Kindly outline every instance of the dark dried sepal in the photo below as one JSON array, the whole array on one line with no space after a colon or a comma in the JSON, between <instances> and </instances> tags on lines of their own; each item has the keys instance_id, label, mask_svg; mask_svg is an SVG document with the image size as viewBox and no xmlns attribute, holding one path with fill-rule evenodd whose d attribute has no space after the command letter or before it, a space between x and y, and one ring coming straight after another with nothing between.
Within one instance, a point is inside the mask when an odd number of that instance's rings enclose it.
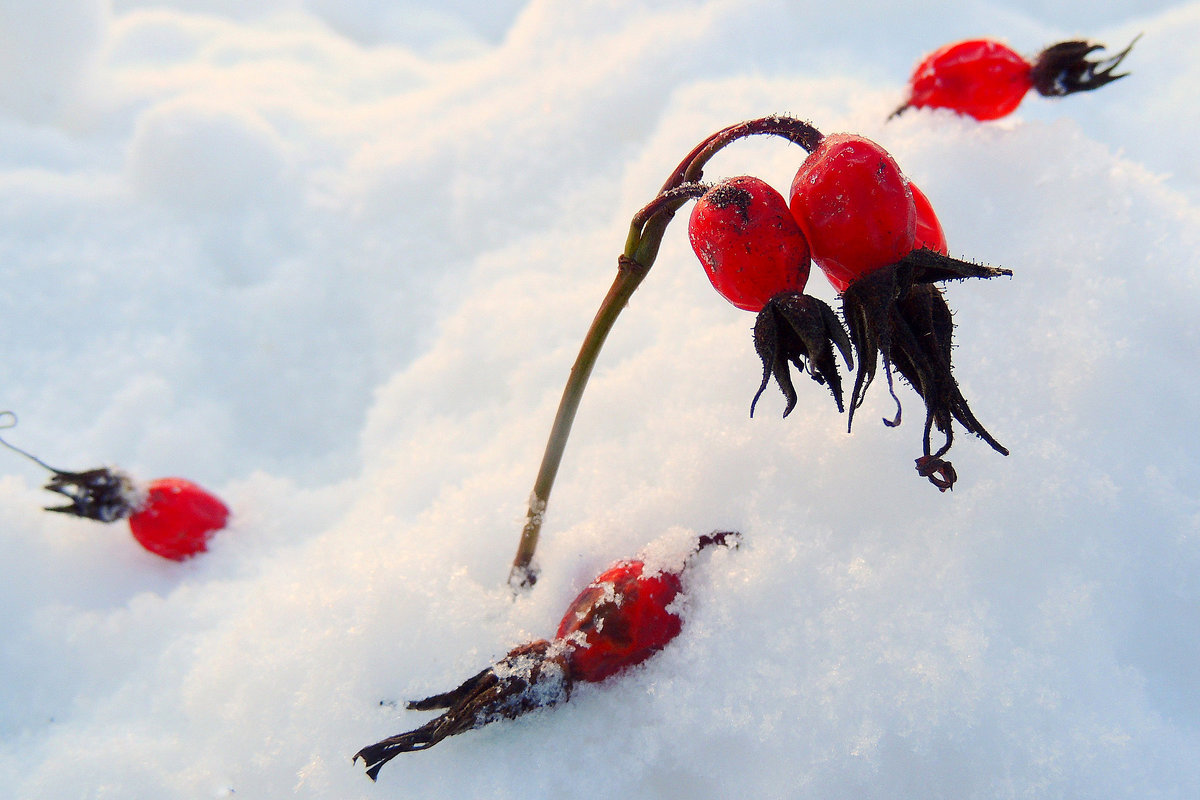
<instances>
[{"instance_id":1,"label":"dark dried sepal","mask_svg":"<svg viewBox=\"0 0 1200 800\"><path fill-rule=\"evenodd\" d=\"M709 547L720 546L732 549L737 549L741 546L742 534L737 531L715 531L711 533L699 536L693 550L688 554L689 559Z\"/></svg>"},{"instance_id":2,"label":"dark dried sepal","mask_svg":"<svg viewBox=\"0 0 1200 800\"><path fill-rule=\"evenodd\" d=\"M758 314L754 328L755 347L763 365L763 378L751 404L751 416L772 375L786 399L785 418L795 408L797 398L790 374L791 365L801 372L807 371L816 382L828 386L840 411L844 409L841 381L834 353L835 346L846 361L848 368L854 367L851 341L836 314L828 305L816 298L792 291L774 295Z\"/></svg>"},{"instance_id":3,"label":"dark dried sepal","mask_svg":"<svg viewBox=\"0 0 1200 800\"><path fill-rule=\"evenodd\" d=\"M957 475L951 463L943 459L930 455L926 455L916 459L916 467L919 475L926 478L943 492L951 490L957 479Z\"/></svg>"},{"instance_id":4,"label":"dark dried sepal","mask_svg":"<svg viewBox=\"0 0 1200 800\"><path fill-rule=\"evenodd\" d=\"M472 730L501 719L511 719L537 709L569 699L571 680L561 652L549 640L540 640L516 648L490 667L476 674L451 691L408 703L407 708L414 710L446 709L443 714L416 729L390 737L363 748L352 757L354 761L362 759L369 777L375 781L382 766L401 753L427 749L448 737Z\"/></svg>"},{"instance_id":5,"label":"dark dried sepal","mask_svg":"<svg viewBox=\"0 0 1200 800\"><path fill-rule=\"evenodd\" d=\"M1030 76L1036 91L1043 96L1059 97L1074 93L1094 90L1129 74L1113 72L1131 50L1139 35L1123 50L1111 57L1096 61L1088 61L1087 56L1095 51L1105 49L1103 45L1081 40L1061 42L1045 49L1034 60Z\"/></svg>"},{"instance_id":6,"label":"dark dried sepal","mask_svg":"<svg viewBox=\"0 0 1200 800\"><path fill-rule=\"evenodd\" d=\"M901 406L893 387L892 370L893 366L924 400L926 408L922 459L918 459L918 472L943 491L952 488L956 475L950 463L940 458L952 447L954 419L1005 456L1009 453L977 420L962 394L953 375L951 361L953 325L952 314L935 282L973 277L986 278L1012 274L1008 271L957 260L923 248L907 255L901 261L856 280L842 293L843 312L859 361L849 405L848 429L852 426L854 411L861 405L882 358L890 394L896 402L896 417L883 421L891 427L901 423ZM931 432L935 427L946 439L935 453L931 444Z\"/></svg>"},{"instance_id":7,"label":"dark dried sepal","mask_svg":"<svg viewBox=\"0 0 1200 800\"><path fill-rule=\"evenodd\" d=\"M930 283L977 278L1011 277L1012 270L994 267L954 258L926 248L920 248L911 251L898 262L897 268L911 270L910 280L914 283Z\"/></svg>"},{"instance_id":8,"label":"dark dried sepal","mask_svg":"<svg viewBox=\"0 0 1200 800\"><path fill-rule=\"evenodd\" d=\"M122 472L108 468L98 468L82 472L66 472L56 471L44 488L67 497L71 502L67 505L48 507L44 510L68 514L107 523L128 517L136 511L136 492L130 478Z\"/></svg>"},{"instance_id":9,"label":"dark dried sepal","mask_svg":"<svg viewBox=\"0 0 1200 800\"><path fill-rule=\"evenodd\" d=\"M925 400L928 414L925 437L925 453L929 454L929 430L931 422L947 437L943 449L934 455L939 456L949 449L952 439L951 418L958 420L968 432L978 436L1003 455L1008 455L1008 450L998 443L976 418L962 394L952 373L951 358L953 325L952 314L939 288L928 284L917 284L900 301L895 342L902 342L901 346L893 346L894 363L900 372Z\"/></svg>"}]
</instances>

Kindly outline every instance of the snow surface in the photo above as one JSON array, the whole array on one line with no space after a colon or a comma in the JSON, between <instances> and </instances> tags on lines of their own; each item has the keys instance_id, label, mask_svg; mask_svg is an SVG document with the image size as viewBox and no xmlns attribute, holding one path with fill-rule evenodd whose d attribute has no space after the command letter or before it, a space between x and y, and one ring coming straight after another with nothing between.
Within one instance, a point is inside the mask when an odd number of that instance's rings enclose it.
<instances>
[{"instance_id":1,"label":"snow surface","mask_svg":"<svg viewBox=\"0 0 1200 800\"><path fill-rule=\"evenodd\" d=\"M470 0L396 3L379 0L0 0L0 335L5 361L0 406L21 416L5 437L65 470L115 464L139 476L183 475L217 491L237 515L204 556L179 565L143 553L124 529L44 513L43 471L12 453L0 459L0 794L20 798L389 797L1190 798L1200 795L1200 469L1195 414L1200 405L1200 161L1197 157L1200 1L823 3L774 0ZM611 279L629 220L692 145L724 124L777 111L879 140L938 207L953 253L1013 269L1013 279L953 285L959 381L979 418L1013 453L1007 459L962 436L952 454L961 483L944 496L915 475L921 406L907 387L901 428L879 425L892 403L876 385L851 436L822 387L802 381L800 407L785 421L777 393L746 413L760 374L747 316L712 293L678 223L601 355L548 509L537 588L513 602L504 584L545 436L579 341ZM688 574L684 633L655 659L552 710L467 734L391 762L373 785L349 757L362 746L427 720L401 702L451 688L517 644L550 634L573 595L611 561L716 529L741 530L742 549L706 551ZM1127 78L1088 96L1027 100L1013 117L986 126L945 113L911 113L885 124L918 57L949 40L990 34L1026 52L1080 35L1120 48L1141 31ZM721 153L707 175L757 174L784 189L803 153L781 141L752 140Z\"/></svg>"}]
</instances>

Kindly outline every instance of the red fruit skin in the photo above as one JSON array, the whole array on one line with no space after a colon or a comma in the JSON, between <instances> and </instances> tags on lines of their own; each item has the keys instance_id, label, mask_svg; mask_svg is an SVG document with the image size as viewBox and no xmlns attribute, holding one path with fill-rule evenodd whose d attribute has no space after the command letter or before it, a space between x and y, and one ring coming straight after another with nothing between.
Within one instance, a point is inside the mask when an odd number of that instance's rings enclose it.
<instances>
[{"instance_id":1,"label":"red fruit skin","mask_svg":"<svg viewBox=\"0 0 1200 800\"><path fill-rule=\"evenodd\" d=\"M180 561L206 550L208 541L215 532L225 527L230 511L223 502L196 484L180 478L164 478L151 481L146 488L146 498L137 511L128 518L133 537L147 550L168 559Z\"/></svg>"},{"instance_id":2,"label":"red fruit skin","mask_svg":"<svg viewBox=\"0 0 1200 800\"><path fill-rule=\"evenodd\" d=\"M984 121L1000 118L1014 111L1033 84L1030 64L1020 55L1005 45L992 40L978 39L947 45L926 56L915 68L910 79L909 106L948 108Z\"/></svg>"},{"instance_id":3,"label":"red fruit skin","mask_svg":"<svg viewBox=\"0 0 1200 800\"><path fill-rule=\"evenodd\" d=\"M661 649L681 631L682 620L667 608L682 589L680 574L661 572L645 575L642 561L624 561L613 566L593 580L574 600L560 623L556 636L566 644L568 666L573 680L601 681L619 671L642 662Z\"/></svg>"},{"instance_id":4,"label":"red fruit skin","mask_svg":"<svg viewBox=\"0 0 1200 800\"><path fill-rule=\"evenodd\" d=\"M916 216L914 249L925 248L933 250L944 255L948 255L948 246L944 232L928 198L916 185L910 182L909 187L913 198ZM839 294L845 291L849 283L834 275L826 273L831 284Z\"/></svg>"},{"instance_id":5,"label":"red fruit skin","mask_svg":"<svg viewBox=\"0 0 1200 800\"><path fill-rule=\"evenodd\" d=\"M948 245L943 229L926 195L914 184L910 182L909 187L913 197L916 215L914 249L923 248L929 249L944 255L948 255Z\"/></svg>"},{"instance_id":6,"label":"red fruit skin","mask_svg":"<svg viewBox=\"0 0 1200 800\"><path fill-rule=\"evenodd\" d=\"M714 288L731 303L741 309L758 313L772 296L783 291L803 292L811 269L809 247L784 198L768 184L754 177L742 176L722 181L704 194L694 206L689 221L689 239Z\"/></svg>"},{"instance_id":7,"label":"red fruit skin","mask_svg":"<svg viewBox=\"0 0 1200 800\"><path fill-rule=\"evenodd\" d=\"M832 134L824 138L802 163L792 183L790 209L809 243L812 258L835 286L850 284L857 278L897 261L913 249L916 235L916 212L912 192L897 164L883 148L868 139L850 134Z\"/></svg>"}]
</instances>

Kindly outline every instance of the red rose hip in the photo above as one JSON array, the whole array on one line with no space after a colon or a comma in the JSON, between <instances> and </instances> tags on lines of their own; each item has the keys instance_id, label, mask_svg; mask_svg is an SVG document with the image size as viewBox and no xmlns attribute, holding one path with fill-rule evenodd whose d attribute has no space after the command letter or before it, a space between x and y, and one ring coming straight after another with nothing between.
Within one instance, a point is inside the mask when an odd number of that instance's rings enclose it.
<instances>
[{"instance_id":1,"label":"red rose hip","mask_svg":"<svg viewBox=\"0 0 1200 800\"><path fill-rule=\"evenodd\" d=\"M971 116L978 120L994 120L1014 111L1033 84L1030 64L1019 54L1000 42L984 39L977 39L944 46L925 57L914 70L910 79L910 95L907 106L948 108Z\"/></svg>"},{"instance_id":2,"label":"red rose hip","mask_svg":"<svg viewBox=\"0 0 1200 800\"><path fill-rule=\"evenodd\" d=\"M577 680L600 681L625 668L642 662L661 649L681 631L682 619L667 609L682 589L680 574L668 572L644 574L645 566L642 561L626 561L613 566L597 577L576 597L560 623L555 637L566 642L572 676Z\"/></svg>"},{"instance_id":3,"label":"red rose hip","mask_svg":"<svg viewBox=\"0 0 1200 800\"><path fill-rule=\"evenodd\" d=\"M907 181L894 160L881 146L865 138L849 134L832 134L824 138L802 163L792 183L790 207L808 242L813 259L835 285L847 285L859 277L896 262L913 249L916 235L916 211L913 196Z\"/></svg>"},{"instance_id":4,"label":"red rose hip","mask_svg":"<svg viewBox=\"0 0 1200 800\"><path fill-rule=\"evenodd\" d=\"M230 515L228 507L218 498L193 482L180 478L160 478L143 485L121 470L103 467L78 472L56 469L32 454L17 447L0 438L0 444L29 459L52 474L44 488L66 498L69 502L45 510L108 523L127 519L134 538L147 550L164 558L180 561L206 550L208 541L214 533L224 528ZM0 411L0 428L13 427L17 421L14 413Z\"/></svg>"},{"instance_id":5,"label":"red rose hip","mask_svg":"<svg viewBox=\"0 0 1200 800\"><path fill-rule=\"evenodd\" d=\"M713 545L737 547L741 536L735 532L716 532L698 537L692 549L675 569L649 571L642 560L620 561L608 568L579 593L564 615L553 640L541 639L518 646L498 661L464 681L455 689L405 704L409 710L443 710L441 715L417 728L387 738L361 749L353 758L363 760L368 776L374 781L383 765L401 753L426 749L445 739L502 719L510 719L569 700L575 681L600 681L655 654L680 633L683 620L669 608L682 590L681 574L696 553Z\"/></svg>"},{"instance_id":6,"label":"red rose hip","mask_svg":"<svg viewBox=\"0 0 1200 800\"><path fill-rule=\"evenodd\" d=\"M146 550L168 559L181 561L206 550L208 541L214 533L225 527L229 516L229 509L222 501L196 484L180 478L162 478L150 482L146 487L145 501L129 516L129 526L134 537Z\"/></svg>"},{"instance_id":7,"label":"red rose hip","mask_svg":"<svg viewBox=\"0 0 1200 800\"><path fill-rule=\"evenodd\" d=\"M811 264L808 244L782 196L758 177L741 176L722 181L706 192L695 204L689 220L689 239L714 288L731 303L741 309L758 312L772 296L783 291L803 291L808 278Z\"/></svg>"},{"instance_id":8,"label":"red rose hip","mask_svg":"<svg viewBox=\"0 0 1200 800\"><path fill-rule=\"evenodd\" d=\"M915 68L909 79L909 95L907 101L894 112L893 117L910 107L947 108L982 121L992 120L1008 115L1017 108L1031 88L1045 97L1058 97L1099 88L1127 75L1113 72L1131 50L1133 43L1112 57L1094 62L1086 57L1104 46L1084 40L1064 41L1046 48L1030 61L1004 44L991 39L973 39L944 46L924 57Z\"/></svg>"}]
</instances>

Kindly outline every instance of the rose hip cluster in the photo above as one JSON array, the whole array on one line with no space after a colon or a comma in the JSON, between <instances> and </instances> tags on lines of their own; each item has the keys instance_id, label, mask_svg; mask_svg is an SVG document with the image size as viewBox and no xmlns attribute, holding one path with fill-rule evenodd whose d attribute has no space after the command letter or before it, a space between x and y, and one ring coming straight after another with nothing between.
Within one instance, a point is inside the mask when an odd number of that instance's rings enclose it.
<instances>
[{"instance_id":1,"label":"rose hip cluster","mask_svg":"<svg viewBox=\"0 0 1200 800\"><path fill-rule=\"evenodd\" d=\"M653 200L634 215L613 283L590 326L568 378L538 472L509 581L514 590L529 589L539 576L533 559L552 488L581 398L603 343L621 311L654 264L667 226L686 203L696 201L688 223L690 242L714 288L734 306L757 314L753 338L764 371L750 407L751 416L772 376L786 399L785 418L798 403L792 368L827 386L850 425L881 363L897 411L889 426L901 424L900 403L893 386L893 369L915 389L926 406L922 456L916 460L918 473L946 492L958 477L945 455L952 445L955 421L1003 455L1009 452L978 422L957 385L951 366L953 320L938 284L944 281L1010 275L1009 271L950 258L943 229L927 197L906 178L892 157L875 142L849 133L825 136L805 121L775 115L731 125L702 140L676 167ZM650 657L680 633L682 622L672 606L682 589L681 570L652 570L636 559L618 563L597 577L572 603L553 637L521 645L453 690L408 704L408 709L444 711L426 724L364 748L357 753L373 781L384 764L400 753L426 749L444 738L567 700L576 681L598 682ZM1047 49L1031 64L998 43L980 40L940 49L919 65L905 106L946 106L982 119L994 119L1013 110L1030 87L1050 97L1097 88L1122 76L1113 72L1130 48L1103 63L1086 60L1100 46L1071 41ZM808 151L792 182L788 199L757 177L741 176L710 184L702 182L704 168L716 153L739 139L756 135L780 136ZM814 262L841 297L841 315L804 291ZM694 553L712 544L736 544L737 534L719 533L698 539ZM848 401L844 398L836 354L856 375ZM945 438L936 451L930 442L934 428Z\"/></svg>"},{"instance_id":2,"label":"rose hip cluster","mask_svg":"<svg viewBox=\"0 0 1200 800\"><path fill-rule=\"evenodd\" d=\"M840 411L845 408L834 348L851 368L857 354L858 367L848 406L850 424L882 360L890 391L894 367L924 399L927 409L923 454L917 461L918 472L944 491L952 487L956 478L952 465L943 458L953 442L952 419L1004 455L1008 453L974 417L951 372L951 313L936 283L947 280L1001 275L1010 273L950 258L942 228L926 196L907 180L892 157L876 143L855 134L816 135L791 185L788 200L760 179L744 176L724 180L702 192L689 219L689 239L714 288L736 307L757 313L753 339L763 366L762 382L751 404L751 414L772 376L786 399L785 417L795 408L797 397L791 377L792 366L830 388ZM804 293L812 262L817 265L842 297L844 323L826 303ZM933 451L929 437L934 426L946 437L939 449ZM896 416L888 425L900 424L899 400Z\"/></svg>"},{"instance_id":3,"label":"rose hip cluster","mask_svg":"<svg viewBox=\"0 0 1200 800\"><path fill-rule=\"evenodd\" d=\"M798 402L791 376L793 366L829 388L840 410L848 410L849 425L881 363L893 398L893 368L917 390L927 406L922 454L917 460L917 472L945 492L957 481L952 464L943 458L952 445L954 420L1004 455L1008 452L978 422L960 391L951 370L953 320L937 283L955 279L997 277L1011 272L949 258L942 228L927 198L907 180L889 154L871 140L848 134L824 135L805 120L775 115L729 125L699 142L669 175L655 197L634 215L613 282L589 328L568 377L535 481L508 582L516 592L530 588L539 576L534 556L554 483L584 390L608 333L657 258L664 234L676 214L689 202L696 202L689 221L689 238L715 289L737 307L757 313L753 339L763 367L762 380L751 404L751 412L773 376L786 400L785 417ZM762 135L781 137L807 151L786 199L760 179L744 176L712 184L703 182L704 169L715 154L743 138ZM841 295L842 315L804 291L814 261ZM836 353L857 373L848 403L844 400ZM930 441L934 427L945 436L937 450ZM899 400L897 414L886 424L899 425Z\"/></svg>"}]
</instances>

